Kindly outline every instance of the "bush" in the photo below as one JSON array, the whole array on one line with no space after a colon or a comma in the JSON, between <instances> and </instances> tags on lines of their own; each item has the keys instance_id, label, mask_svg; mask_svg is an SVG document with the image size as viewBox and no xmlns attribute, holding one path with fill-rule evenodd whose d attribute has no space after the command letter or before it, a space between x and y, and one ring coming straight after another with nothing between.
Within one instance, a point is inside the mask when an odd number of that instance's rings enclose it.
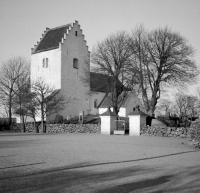
<instances>
[{"instance_id":1,"label":"bush","mask_svg":"<svg viewBox=\"0 0 200 193\"><path fill-rule=\"evenodd\" d=\"M63 122L63 116L58 114L57 114L55 118L54 123L58 124Z\"/></svg>"}]
</instances>

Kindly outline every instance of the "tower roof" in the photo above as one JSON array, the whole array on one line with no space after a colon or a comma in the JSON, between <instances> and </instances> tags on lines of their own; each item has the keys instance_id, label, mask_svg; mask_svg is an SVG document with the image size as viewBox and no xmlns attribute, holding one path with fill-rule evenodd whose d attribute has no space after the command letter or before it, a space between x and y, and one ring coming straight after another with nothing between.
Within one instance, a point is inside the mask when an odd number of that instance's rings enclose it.
<instances>
[{"instance_id":1,"label":"tower roof","mask_svg":"<svg viewBox=\"0 0 200 193\"><path fill-rule=\"evenodd\" d=\"M59 44L64 36L64 32L65 34L69 28L71 25L72 24L67 24L67 25L56 27L57 28L47 29L47 30L39 43L36 47L34 51L32 52L35 53L36 53L49 50L58 48L59 46Z\"/></svg>"}]
</instances>

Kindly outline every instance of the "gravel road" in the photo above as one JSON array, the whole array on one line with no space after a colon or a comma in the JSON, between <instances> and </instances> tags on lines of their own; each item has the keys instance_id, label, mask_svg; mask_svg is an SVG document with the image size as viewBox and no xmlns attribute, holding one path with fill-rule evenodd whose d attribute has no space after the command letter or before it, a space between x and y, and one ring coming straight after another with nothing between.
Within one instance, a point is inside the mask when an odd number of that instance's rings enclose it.
<instances>
[{"instance_id":1,"label":"gravel road","mask_svg":"<svg viewBox=\"0 0 200 193\"><path fill-rule=\"evenodd\" d=\"M179 192L183 193L200 192L200 151L190 148L188 139L141 136L137 137L115 135L109 136L98 134L84 134L76 133L70 134L66 133L62 134L42 134L0 133L0 192L16 192L20 193L39 192L43 193L86 192L105 193L150 192L158 193L165 192Z\"/></svg>"}]
</instances>

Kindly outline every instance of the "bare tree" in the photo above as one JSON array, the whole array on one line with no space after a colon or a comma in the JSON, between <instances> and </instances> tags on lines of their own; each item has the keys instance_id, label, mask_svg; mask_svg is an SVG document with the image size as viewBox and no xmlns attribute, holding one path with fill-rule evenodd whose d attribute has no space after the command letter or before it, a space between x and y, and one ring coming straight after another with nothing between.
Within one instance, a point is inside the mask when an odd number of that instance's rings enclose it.
<instances>
[{"instance_id":1,"label":"bare tree","mask_svg":"<svg viewBox=\"0 0 200 193\"><path fill-rule=\"evenodd\" d=\"M16 83L16 87L15 94L13 98L13 104L12 108L14 113L15 114L19 115L22 121L23 126L23 130L24 132L26 131L25 120L27 116L27 104L29 103L30 97L30 66L25 66L24 69L24 73L17 79Z\"/></svg>"},{"instance_id":2,"label":"bare tree","mask_svg":"<svg viewBox=\"0 0 200 193\"><path fill-rule=\"evenodd\" d=\"M161 100L160 100L157 107L157 111L163 111L165 114L165 116L171 115L170 114L172 103L173 102L168 99L163 99Z\"/></svg>"},{"instance_id":3,"label":"bare tree","mask_svg":"<svg viewBox=\"0 0 200 193\"><path fill-rule=\"evenodd\" d=\"M168 28L158 29L148 32L142 27L138 27L132 34L132 41L131 48L135 51L132 60L132 65L129 69L130 80L134 83L138 85L143 98L144 105L147 111L151 115L153 115L157 102L161 95L162 89L165 86L184 86L187 84L194 83L199 72L196 65L193 60L194 49L188 43L186 39L182 37L179 33L173 32Z\"/></svg>"},{"instance_id":4,"label":"bare tree","mask_svg":"<svg viewBox=\"0 0 200 193\"><path fill-rule=\"evenodd\" d=\"M13 108L13 113L20 116L23 126L23 130L25 133L26 129L26 119L29 115L28 111L28 107L31 99L30 97L31 94L29 89L30 89L28 84L28 88L27 85L23 85L23 87L19 88L17 93L16 94L13 99L13 105L12 110Z\"/></svg>"},{"instance_id":5,"label":"bare tree","mask_svg":"<svg viewBox=\"0 0 200 193\"><path fill-rule=\"evenodd\" d=\"M65 96L60 93L60 89L56 90L55 90L50 86L46 84L44 80L40 79L39 78L36 82L32 83L31 88L33 96L32 100L32 104L36 105L35 106L35 108L30 108L30 105L29 107L29 111L32 115L33 118L37 112L37 114L40 114L41 118L41 123L43 131L43 132L47 132L46 131L44 124L45 117L58 112L59 111L64 109L67 104L71 102L71 98L65 98Z\"/></svg>"},{"instance_id":6,"label":"bare tree","mask_svg":"<svg viewBox=\"0 0 200 193\"><path fill-rule=\"evenodd\" d=\"M39 117L40 116L38 106L38 100L37 102L35 93L31 92L27 95L30 96L26 99L28 99L26 106L26 115L33 118L35 131L37 133L39 133L38 126L37 128L36 121L36 117Z\"/></svg>"},{"instance_id":7,"label":"bare tree","mask_svg":"<svg viewBox=\"0 0 200 193\"><path fill-rule=\"evenodd\" d=\"M190 95L190 96L187 97L188 102L189 106L188 104L189 108L189 115L190 117L194 117L197 116L197 115L199 111L199 99L195 96Z\"/></svg>"},{"instance_id":8,"label":"bare tree","mask_svg":"<svg viewBox=\"0 0 200 193\"><path fill-rule=\"evenodd\" d=\"M101 42L97 43L97 44L94 48L91 54L91 58L92 66L91 71L94 72L100 73L107 76L108 81L107 82L107 87L112 96L111 97L113 108L116 114L118 114L120 107L123 102L125 95L123 91L126 91L126 87L124 86L126 82L124 78L125 76L127 66L130 64L130 59L133 53L132 49L130 49L129 40L129 36L126 32L122 31L111 35ZM99 78L99 85L101 85L101 81ZM120 80L121 84L120 86L119 82Z\"/></svg>"},{"instance_id":9,"label":"bare tree","mask_svg":"<svg viewBox=\"0 0 200 193\"><path fill-rule=\"evenodd\" d=\"M180 92L175 95L175 103L179 112L179 116L182 116L183 114L189 116L187 117L192 117L196 116L199 110L199 101L197 97L196 96L188 95L185 94L181 92Z\"/></svg>"},{"instance_id":10,"label":"bare tree","mask_svg":"<svg viewBox=\"0 0 200 193\"><path fill-rule=\"evenodd\" d=\"M6 107L8 109L9 121L9 125L11 125L12 121L12 115L13 99L18 91L17 83L19 83L19 79L25 74L27 73L27 68L29 65L29 63L25 58L21 57L13 57L7 60L8 61L3 62L3 66L1 70L0 85L0 93L2 102Z\"/></svg>"},{"instance_id":11,"label":"bare tree","mask_svg":"<svg viewBox=\"0 0 200 193\"><path fill-rule=\"evenodd\" d=\"M5 117L9 117L8 106L8 102L5 96L6 95L0 95L0 106L2 110L1 115L1 116Z\"/></svg>"}]
</instances>

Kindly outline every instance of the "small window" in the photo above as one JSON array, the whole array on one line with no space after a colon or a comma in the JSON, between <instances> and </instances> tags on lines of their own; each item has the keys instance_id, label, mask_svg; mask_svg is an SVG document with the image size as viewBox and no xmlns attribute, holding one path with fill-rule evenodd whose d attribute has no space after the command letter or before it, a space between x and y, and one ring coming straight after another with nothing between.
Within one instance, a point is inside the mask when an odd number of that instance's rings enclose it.
<instances>
[{"instance_id":1,"label":"small window","mask_svg":"<svg viewBox=\"0 0 200 193\"><path fill-rule=\"evenodd\" d=\"M43 68L48 68L48 58L43 58Z\"/></svg>"},{"instance_id":2,"label":"small window","mask_svg":"<svg viewBox=\"0 0 200 193\"><path fill-rule=\"evenodd\" d=\"M79 62L77 58L74 58L73 61L73 68L78 69L79 69Z\"/></svg>"},{"instance_id":3,"label":"small window","mask_svg":"<svg viewBox=\"0 0 200 193\"><path fill-rule=\"evenodd\" d=\"M43 68L45 68L45 58L43 58Z\"/></svg>"},{"instance_id":4,"label":"small window","mask_svg":"<svg viewBox=\"0 0 200 193\"><path fill-rule=\"evenodd\" d=\"M46 68L48 68L48 58L46 58Z\"/></svg>"},{"instance_id":5,"label":"small window","mask_svg":"<svg viewBox=\"0 0 200 193\"><path fill-rule=\"evenodd\" d=\"M94 108L97 108L97 99L95 99L94 102Z\"/></svg>"},{"instance_id":6,"label":"small window","mask_svg":"<svg viewBox=\"0 0 200 193\"><path fill-rule=\"evenodd\" d=\"M75 36L78 36L78 34L76 30L75 32Z\"/></svg>"}]
</instances>

